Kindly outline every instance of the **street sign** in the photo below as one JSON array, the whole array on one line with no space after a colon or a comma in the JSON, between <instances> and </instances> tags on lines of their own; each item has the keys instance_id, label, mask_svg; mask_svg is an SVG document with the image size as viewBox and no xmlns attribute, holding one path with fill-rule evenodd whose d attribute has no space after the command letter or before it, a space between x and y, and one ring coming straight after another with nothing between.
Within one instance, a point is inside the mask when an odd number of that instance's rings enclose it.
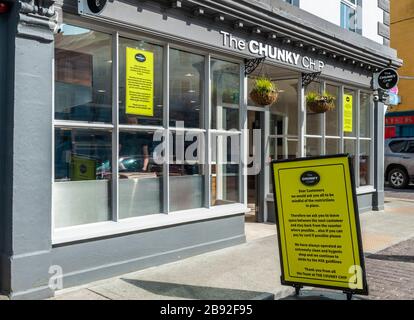
<instances>
[{"instance_id":1,"label":"street sign","mask_svg":"<svg viewBox=\"0 0 414 320\"><path fill-rule=\"evenodd\" d=\"M356 294L368 295L368 288L366 279L357 201L353 174L351 157L347 155L339 155L326 157L308 158L272 162L273 179L273 185L281 267L281 281L283 285L293 286L298 289L304 286L310 286L341 290L349 295Z\"/></svg>"},{"instance_id":2,"label":"street sign","mask_svg":"<svg viewBox=\"0 0 414 320\"><path fill-rule=\"evenodd\" d=\"M389 69L385 69L378 73L374 75L375 80L375 84L379 87L373 89L377 89L379 88L385 90L389 90L397 86L397 85L399 81L399 76L397 72L393 69L387 68Z\"/></svg>"}]
</instances>

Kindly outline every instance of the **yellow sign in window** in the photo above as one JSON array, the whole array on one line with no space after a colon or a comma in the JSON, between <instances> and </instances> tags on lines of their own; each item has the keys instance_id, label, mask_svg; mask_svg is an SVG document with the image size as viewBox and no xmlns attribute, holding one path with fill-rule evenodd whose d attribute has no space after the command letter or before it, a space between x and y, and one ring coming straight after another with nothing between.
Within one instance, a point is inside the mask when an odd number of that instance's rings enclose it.
<instances>
[{"instance_id":1,"label":"yellow sign in window","mask_svg":"<svg viewBox=\"0 0 414 320\"><path fill-rule=\"evenodd\" d=\"M126 48L126 114L133 115L138 115L151 117L154 116L154 53L133 48Z\"/></svg>"},{"instance_id":2,"label":"yellow sign in window","mask_svg":"<svg viewBox=\"0 0 414 320\"><path fill-rule=\"evenodd\" d=\"M354 96L345 94L343 97L343 121L344 132L348 133L352 133L353 131L353 97Z\"/></svg>"},{"instance_id":3,"label":"yellow sign in window","mask_svg":"<svg viewBox=\"0 0 414 320\"><path fill-rule=\"evenodd\" d=\"M83 157L76 156L72 156L71 166L72 164L71 179L72 181L95 180L96 180L96 160Z\"/></svg>"},{"instance_id":4,"label":"yellow sign in window","mask_svg":"<svg viewBox=\"0 0 414 320\"><path fill-rule=\"evenodd\" d=\"M282 284L297 286L312 286L339 289L350 293L367 294L368 290L365 275L365 271L355 191L351 177L350 158L346 156L314 158L289 161L276 162L272 163L276 214L281 259L282 278Z\"/></svg>"}]
</instances>

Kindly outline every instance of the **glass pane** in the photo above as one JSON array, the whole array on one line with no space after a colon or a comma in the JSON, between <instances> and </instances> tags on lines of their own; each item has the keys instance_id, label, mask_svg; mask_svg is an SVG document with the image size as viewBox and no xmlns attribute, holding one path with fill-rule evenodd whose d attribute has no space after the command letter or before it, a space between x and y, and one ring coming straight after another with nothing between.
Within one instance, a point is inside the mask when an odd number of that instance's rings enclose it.
<instances>
[{"instance_id":1,"label":"glass pane","mask_svg":"<svg viewBox=\"0 0 414 320\"><path fill-rule=\"evenodd\" d=\"M273 121L277 120L277 132L280 132L280 134L286 134L292 137L297 137L298 133L298 106L297 79L291 80L280 80L275 83L280 91L278 101L270 107L271 112L273 115ZM275 121L271 125L271 134L275 134Z\"/></svg>"},{"instance_id":2,"label":"glass pane","mask_svg":"<svg viewBox=\"0 0 414 320\"><path fill-rule=\"evenodd\" d=\"M350 6L344 3L341 3L341 27L354 32L356 31L356 10ZM349 2L353 2L352 0Z\"/></svg>"},{"instance_id":3,"label":"glass pane","mask_svg":"<svg viewBox=\"0 0 414 320\"><path fill-rule=\"evenodd\" d=\"M240 136L218 136L212 140L216 142L214 147L213 145L212 164L211 193L211 205L216 206L220 205L240 202L239 181L239 171L240 155L239 151L240 141Z\"/></svg>"},{"instance_id":4,"label":"glass pane","mask_svg":"<svg viewBox=\"0 0 414 320\"><path fill-rule=\"evenodd\" d=\"M119 139L119 214L121 219L154 214L158 214L163 212L162 182L163 166L156 155L157 152L161 152L158 147L163 141L154 141L154 132L120 132Z\"/></svg>"},{"instance_id":5,"label":"glass pane","mask_svg":"<svg viewBox=\"0 0 414 320\"><path fill-rule=\"evenodd\" d=\"M204 164L203 154L204 144L204 134L191 133L187 132L185 133L182 132L178 133L173 133L170 137L170 146L173 156L170 160L169 170L170 180L169 178L170 190L170 211L177 211L204 207Z\"/></svg>"},{"instance_id":6,"label":"glass pane","mask_svg":"<svg viewBox=\"0 0 414 320\"><path fill-rule=\"evenodd\" d=\"M273 160L280 160L295 159L299 156L297 154L298 142L289 140L286 138L269 138L269 157L270 155L269 163ZM269 183L270 189L268 190L273 190L272 181L272 177L270 174L269 179Z\"/></svg>"},{"instance_id":7,"label":"glass pane","mask_svg":"<svg viewBox=\"0 0 414 320\"><path fill-rule=\"evenodd\" d=\"M323 114L317 113L312 112L309 108L306 108L307 112L306 121L306 134L311 135L321 135L323 134L322 129L323 118ZM321 86L319 82L312 82L306 87L306 91L305 94L306 96L309 92L320 93L321 91Z\"/></svg>"},{"instance_id":8,"label":"glass pane","mask_svg":"<svg viewBox=\"0 0 414 320\"><path fill-rule=\"evenodd\" d=\"M403 153L406 148L407 144L407 141L394 141L390 143L389 146L392 152L397 153Z\"/></svg>"},{"instance_id":9,"label":"glass pane","mask_svg":"<svg viewBox=\"0 0 414 320\"><path fill-rule=\"evenodd\" d=\"M111 161L112 153L112 136L110 132L96 130L76 129L55 129L55 180L53 192L54 220L54 226L58 228L110 220L111 210L111 189L112 167Z\"/></svg>"},{"instance_id":10,"label":"glass pane","mask_svg":"<svg viewBox=\"0 0 414 320\"><path fill-rule=\"evenodd\" d=\"M306 138L306 147L305 145L306 151L306 156L308 157L317 156L321 156L322 154L322 139L318 138Z\"/></svg>"},{"instance_id":11,"label":"glass pane","mask_svg":"<svg viewBox=\"0 0 414 320\"><path fill-rule=\"evenodd\" d=\"M171 49L170 54L170 125L175 127L178 120L184 122L184 127L189 128L204 128L203 122L204 96L204 57L199 55L192 54L187 52Z\"/></svg>"},{"instance_id":12,"label":"glass pane","mask_svg":"<svg viewBox=\"0 0 414 320\"><path fill-rule=\"evenodd\" d=\"M349 137L356 137L357 128L356 117L357 108L356 107L356 95L354 91L345 89L344 92L343 103L344 125L343 123L344 129L344 136ZM348 105L349 107L346 106Z\"/></svg>"},{"instance_id":13,"label":"glass pane","mask_svg":"<svg viewBox=\"0 0 414 320\"><path fill-rule=\"evenodd\" d=\"M326 155L336 155L341 153L340 150L340 140L336 139L326 139Z\"/></svg>"},{"instance_id":14,"label":"glass pane","mask_svg":"<svg viewBox=\"0 0 414 320\"><path fill-rule=\"evenodd\" d=\"M371 142L369 141L360 141L360 153L359 157L360 175L360 186L363 186L370 185L370 153L371 155L370 150Z\"/></svg>"},{"instance_id":15,"label":"glass pane","mask_svg":"<svg viewBox=\"0 0 414 320\"><path fill-rule=\"evenodd\" d=\"M105 122L110 123L112 119L112 36L103 33L68 25L62 25L61 32L55 36L55 119L62 120L87 121L92 122Z\"/></svg>"},{"instance_id":16,"label":"glass pane","mask_svg":"<svg viewBox=\"0 0 414 320\"><path fill-rule=\"evenodd\" d=\"M335 97L335 109L331 111L326 112L326 135L329 136L340 136L340 132L339 117L340 113L339 102L339 95L340 97L339 91L339 87L334 86L327 84L326 87L326 92L331 95Z\"/></svg>"},{"instance_id":17,"label":"glass pane","mask_svg":"<svg viewBox=\"0 0 414 320\"><path fill-rule=\"evenodd\" d=\"M163 121L163 47L142 41L119 38L119 120L120 124L163 126ZM139 101L128 101L128 108L126 108L127 90L126 92L127 82L127 65L126 61L127 53L128 49L128 55L132 56L132 62L136 55L140 53L144 55L148 55L144 61L153 69L153 77L149 74L147 69L141 68L139 69L129 63L128 67L130 71L128 73L128 85L130 92L136 95L135 100L139 99ZM153 97L147 92L153 92ZM136 106L141 106L141 108L133 108ZM150 80L147 79L148 75Z\"/></svg>"},{"instance_id":18,"label":"glass pane","mask_svg":"<svg viewBox=\"0 0 414 320\"><path fill-rule=\"evenodd\" d=\"M240 90L240 66L237 64L213 59L211 62L212 84L212 129L218 129L229 130L234 129L239 130L239 112Z\"/></svg>"},{"instance_id":19,"label":"glass pane","mask_svg":"<svg viewBox=\"0 0 414 320\"><path fill-rule=\"evenodd\" d=\"M296 141L288 140L288 138L269 138L269 150L270 160L276 160L293 159L297 158L297 148L298 142Z\"/></svg>"},{"instance_id":20,"label":"glass pane","mask_svg":"<svg viewBox=\"0 0 414 320\"><path fill-rule=\"evenodd\" d=\"M360 137L364 137L368 138L370 137L371 121L371 95L365 93L361 93L360 98Z\"/></svg>"},{"instance_id":21,"label":"glass pane","mask_svg":"<svg viewBox=\"0 0 414 320\"><path fill-rule=\"evenodd\" d=\"M353 167L355 168L355 163L356 145L356 140L352 140L346 139L344 141L344 152L345 154L349 154L351 156L352 162Z\"/></svg>"}]
</instances>

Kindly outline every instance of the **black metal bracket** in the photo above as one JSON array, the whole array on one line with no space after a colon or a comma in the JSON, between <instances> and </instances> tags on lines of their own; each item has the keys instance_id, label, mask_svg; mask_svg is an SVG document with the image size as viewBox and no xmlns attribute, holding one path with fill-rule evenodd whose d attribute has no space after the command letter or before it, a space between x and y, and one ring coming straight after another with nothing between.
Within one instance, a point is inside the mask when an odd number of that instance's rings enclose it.
<instances>
[{"instance_id":1,"label":"black metal bracket","mask_svg":"<svg viewBox=\"0 0 414 320\"><path fill-rule=\"evenodd\" d=\"M261 63L265 61L266 57L260 57L262 58L246 59L245 60L245 76L247 76L254 72Z\"/></svg>"},{"instance_id":2,"label":"black metal bracket","mask_svg":"<svg viewBox=\"0 0 414 320\"><path fill-rule=\"evenodd\" d=\"M351 301L353 297L353 293L352 292L344 291L344 294L346 294L347 300L347 301Z\"/></svg>"},{"instance_id":3,"label":"black metal bracket","mask_svg":"<svg viewBox=\"0 0 414 320\"><path fill-rule=\"evenodd\" d=\"M298 285L294 285L295 291L296 296L300 296L300 292L303 287L304 286Z\"/></svg>"},{"instance_id":4,"label":"black metal bracket","mask_svg":"<svg viewBox=\"0 0 414 320\"><path fill-rule=\"evenodd\" d=\"M322 72L318 72L314 73L302 73L302 86L305 87L309 85L312 82L316 80L320 77L321 73Z\"/></svg>"}]
</instances>

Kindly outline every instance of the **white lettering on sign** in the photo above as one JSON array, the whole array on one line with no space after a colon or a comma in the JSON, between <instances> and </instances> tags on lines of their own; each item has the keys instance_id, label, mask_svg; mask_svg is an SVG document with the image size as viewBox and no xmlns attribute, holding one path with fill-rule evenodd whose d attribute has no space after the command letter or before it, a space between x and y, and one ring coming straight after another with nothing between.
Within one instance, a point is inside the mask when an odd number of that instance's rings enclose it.
<instances>
[{"instance_id":1,"label":"white lettering on sign","mask_svg":"<svg viewBox=\"0 0 414 320\"><path fill-rule=\"evenodd\" d=\"M308 56L301 57L300 54L283 49L267 44L261 42L256 40L246 41L238 38L229 33L224 31L220 31L220 33L223 37L223 46L231 48L236 50L243 51L247 49L251 54L256 55L278 61L288 64L303 67L303 68L317 71L321 71L325 67L325 63L323 61L314 59Z\"/></svg>"}]
</instances>

